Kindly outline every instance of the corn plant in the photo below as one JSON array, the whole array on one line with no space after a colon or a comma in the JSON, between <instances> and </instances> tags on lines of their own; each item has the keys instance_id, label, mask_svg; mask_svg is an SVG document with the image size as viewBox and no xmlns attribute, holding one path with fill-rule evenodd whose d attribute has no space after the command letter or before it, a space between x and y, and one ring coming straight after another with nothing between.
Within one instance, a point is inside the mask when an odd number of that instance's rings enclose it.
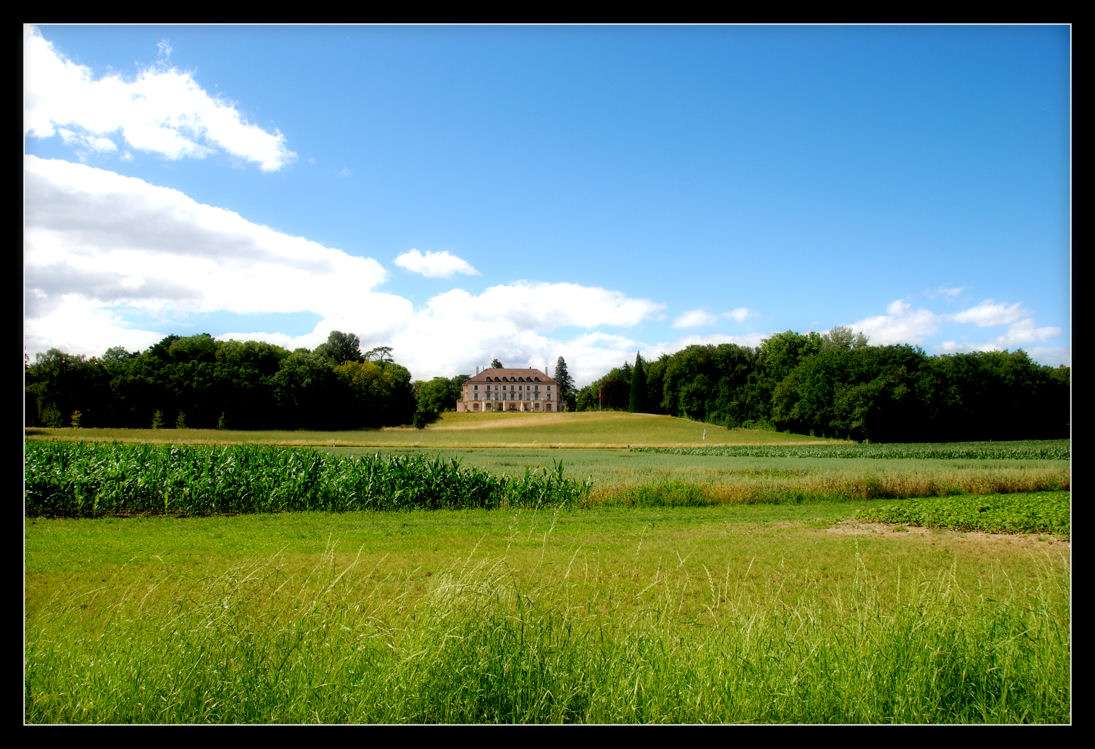
<instances>
[{"instance_id":1,"label":"corn plant","mask_svg":"<svg viewBox=\"0 0 1095 749\"><path fill-rule=\"evenodd\" d=\"M311 450L242 445L198 446L32 441L25 446L25 515L89 517L147 514L199 515L312 510L327 511L560 506L582 502L589 494L592 484L565 478L561 462L553 469L527 470L522 477L497 476L477 468L463 467L458 459L413 455L335 456Z\"/></svg>"}]
</instances>

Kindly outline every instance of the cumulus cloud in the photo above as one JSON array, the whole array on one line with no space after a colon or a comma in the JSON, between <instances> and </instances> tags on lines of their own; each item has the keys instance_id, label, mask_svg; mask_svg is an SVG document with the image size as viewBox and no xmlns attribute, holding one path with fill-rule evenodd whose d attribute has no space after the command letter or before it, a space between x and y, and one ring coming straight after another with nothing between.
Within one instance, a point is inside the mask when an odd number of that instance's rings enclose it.
<instances>
[{"instance_id":1,"label":"cumulus cloud","mask_svg":"<svg viewBox=\"0 0 1095 749\"><path fill-rule=\"evenodd\" d=\"M1008 326L1007 331L995 340L1007 348L1025 347L1030 344L1043 342L1062 335L1062 329L1054 326L1037 327L1032 317L1018 321Z\"/></svg>"},{"instance_id":2,"label":"cumulus cloud","mask_svg":"<svg viewBox=\"0 0 1095 749\"><path fill-rule=\"evenodd\" d=\"M740 307L723 314L723 317L734 320L735 322L742 323L748 318L756 316L757 312L744 307Z\"/></svg>"},{"instance_id":3,"label":"cumulus cloud","mask_svg":"<svg viewBox=\"0 0 1095 749\"><path fill-rule=\"evenodd\" d=\"M604 361L616 361L621 350L630 349L634 357L633 341L592 329L603 326L632 327L652 315L663 306L648 300L630 298L616 291L573 284L520 281L510 284L492 286L476 296L459 288L434 296L393 338L392 345L416 377L451 376L454 371L469 373L496 357L509 366L544 368L545 363L553 366L559 356L565 357L577 384L604 374L598 369ZM561 333L568 327L581 327L591 331L569 340Z\"/></svg>"},{"instance_id":4,"label":"cumulus cloud","mask_svg":"<svg viewBox=\"0 0 1095 749\"><path fill-rule=\"evenodd\" d=\"M80 305L90 319L109 320L113 328L125 328L124 320L133 311L160 319L177 319L189 313L217 312L255 313L315 311L325 319L355 321L354 332L391 332L397 321L409 319L413 308L407 299L374 291L386 279L386 271L375 259L359 257L249 221L231 211L199 203L180 192L84 165L29 156L24 157L25 207L24 246L25 321L29 340L74 339L57 325L60 308L78 316Z\"/></svg>"},{"instance_id":5,"label":"cumulus cloud","mask_svg":"<svg viewBox=\"0 0 1095 749\"><path fill-rule=\"evenodd\" d=\"M938 331L940 324L939 316L929 310L921 308L914 310L906 300L896 300L887 306L886 314L867 318L851 324L849 327L866 335L872 345L887 345L907 343L920 345L926 337L934 334Z\"/></svg>"},{"instance_id":6,"label":"cumulus cloud","mask_svg":"<svg viewBox=\"0 0 1095 749\"><path fill-rule=\"evenodd\" d=\"M466 261L446 251L428 251L423 253L413 248L395 258L395 264L407 270L432 278L448 278L455 274L476 275L480 273Z\"/></svg>"},{"instance_id":7,"label":"cumulus cloud","mask_svg":"<svg viewBox=\"0 0 1095 749\"><path fill-rule=\"evenodd\" d=\"M1023 349L1031 353L1038 351L1061 351L1065 349L1053 348L1047 349L1031 348L1031 344L1037 344L1062 336L1062 328L1054 326L1037 327L1033 318L1024 318L1009 325L1004 333L990 340L975 342L947 340L941 344L941 349L946 353L960 353L978 351L995 351ZM1055 358L1061 358L1058 353Z\"/></svg>"},{"instance_id":8,"label":"cumulus cloud","mask_svg":"<svg viewBox=\"0 0 1095 749\"><path fill-rule=\"evenodd\" d=\"M111 347L121 346L133 352L147 347L164 338L161 333L126 324L121 317L108 308L88 303L87 299L77 295L64 295L50 299L48 304L38 305L36 314L31 318L30 308L34 299L27 299L24 326L24 345L31 356L55 348L77 354L99 356ZM37 296L32 290L29 297Z\"/></svg>"},{"instance_id":9,"label":"cumulus cloud","mask_svg":"<svg viewBox=\"0 0 1095 749\"><path fill-rule=\"evenodd\" d=\"M683 313L676 318L672 325L675 328L686 328L701 327L713 324L719 320L718 316L704 309L695 309Z\"/></svg>"},{"instance_id":10,"label":"cumulus cloud","mask_svg":"<svg viewBox=\"0 0 1095 749\"><path fill-rule=\"evenodd\" d=\"M1020 303L1007 304L994 302L992 299L983 301L975 306L951 315L950 319L956 322L965 323L971 323L979 327L987 327L1010 324L1029 315L1028 311L1024 310Z\"/></svg>"},{"instance_id":11,"label":"cumulus cloud","mask_svg":"<svg viewBox=\"0 0 1095 749\"><path fill-rule=\"evenodd\" d=\"M470 299L470 315L476 320L486 323L497 323L503 316L519 327L534 330L548 330L568 326L591 328L603 326L632 327L647 319L665 306L648 299L631 298L618 291L569 283L548 283L523 280L508 284L490 287L477 297Z\"/></svg>"},{"instance_id":12,"label":"cumulus cloud","mask_svg":"<svg viewBox=\"0 0 1095 749\"><path fill-rule=\"evenodd\" d=\"M743 322L747 319L756 315L756 312L744 307L740 307L717 315L706 309L701 308L687 311L678 316L673 322L672 327L682 329L708 326L716 323L721 319L729 319L739 323Z\"/></svg>"},{"instance_id":13,"label":"cumulus cloud","mask_svg":"<svg viewBox=\"0 0 1095 749\"><path fill-rule=\"evenodd\" d=\"M526 281L493 286L476 295L456 288L435 296L419 310L406 298L378 290L388 277L380 263L251 222L237 213L198 202L180 192L88 165L24 156L25 208L24 243L24 342L31 354L54 347L74 353L99 355L115 344L137 351L163 338L163 330L183 325L191 315L223 312L245 314L312 312L320 318L314 329L300 336L254 330L224 333L217 337L265 341L289 348L315 348L334 330L357 333L364 347L389 344L417 379L471 371L497 357L514 366L552 366L560 355L567 357L576 381L598 377L605 362L615 366L640 346L636 342L598 330L601 326L632 327L656 314L663 305L599 287ZM586 331L569 341L569 327Z\"/></svg>"},{"instance_id":14,"label":"cumulus cloud","mask_svg":"<svg viewBox=\"0 0 1095 749\"><path fill-rule=\"evenodd\" d=\"M165 66L171 50L163 41L158 47L161 64L141 69L129 79L115 72L96 77L93 71L66 58L34 26L25 26L23 35L24 73L24 136L46 138L58 135L68 144L85 151L104 153L128 148L160 154L168 159L200 158L219 150L257 165L264 171L277 171L295 158L279 130L268 131L248 122L233 103L207 93L190 73Z\"/></svg>"},{"instance_id":15,"label":"cumulus cloud","mask_svg":"<svg viewBox=\"0 0 1095 749\"><path fill-rule=\"evenodd\" d=\"M853 330L862 331L873 345L911 344L922 345L927 337L935 337L933 349L943 354L1024 349L1033 356L1036 351L1054 361L1063 362L1068 360L1067 347L1042 346L1030 347L1059 338L1064 333L1059 326L1037 326L1032 314L1019 303L1003 303L987 300L959 312L950 314L937 314L924 308L914 309L906 300L896 300L887 306L886 314L865 319L850 325ZM963 333L962 326L973 326L973 329L1006 326L1004 332L993 337L979 340Z\"/></svg>"}]
</instances>

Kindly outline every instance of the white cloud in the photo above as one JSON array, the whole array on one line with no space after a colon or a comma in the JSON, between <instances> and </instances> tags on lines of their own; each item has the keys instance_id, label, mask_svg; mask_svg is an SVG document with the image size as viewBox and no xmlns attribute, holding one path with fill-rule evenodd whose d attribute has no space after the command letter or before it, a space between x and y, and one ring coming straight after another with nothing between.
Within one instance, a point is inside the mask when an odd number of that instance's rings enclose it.
<instances>
[{"instance_id":1,"label":"white cloud","mask_svg":"<svg viewBox=\"0 0 1095 749\"><path fill-rule=\"evenodd\" d=\"M881 346L906 343L920 345L926 337L938 332L940 322L939 317L928 309L913 310L908 302L901 300L896 300L887 306L886 314L867 318L851 324L850 328L867 336L871 345Z\"/></svg>"},{"instance_id":2,"label":"white cloud","mask_svg":"<svg viewBox=\"0 0 1095 749\"><path fill-rule=\"evenodd\" d=\"M708 326L716 323L721 319L729 319L739 323L743 322L748 318L756 316L756 312L745 307L740 307L717 315L705 309L701 308L687 311L678 316L673 322L672 327L682 329Z\"/></svg>"},{"instance_id":3,"label":"white cloud","mask_svg":"<svg viewBox=\"0 0 1095 749\"><path fill-rule=\"evenodd\" d=\"M380 263L251 222L234 212L199 203L180 192L83 164L24 156L25 208L24 243L24 343L31 355L55 347L73 353L98 356L113 345L140 350L163 338L163 330L185 322L189 315L223 312L242 314L313 312L321 318L310 333L298 336L252 330L220 334L221 339L262 340L289 348L315 348L335 329L359 335L363 348L387 344L418 379L471 371L496 357L513 366L553 367L559 355L566 357L576 381L581 385L630 358L641 344L597 329L603 326L631 327L655 315L662 305L607 289L564 283L519 282L491 287L476 295L457 288L438 295L417 311L408 299L377 290L388 276ZM557 332L572 326L589 331L570 341Z\"/></svg>"},{"instance_id":4,"label":"white cloud","mask_svg":"<svg viewBox=\"0 0 1095 749\"><path fill-rule=\"evenodd\" d=\"M675 328L686 328L701 327L711 325L718 321L718 316L703 309L695 309L683 313L676 318L672 325Z\"/></svg>"},{"instance_id":5,"label":"white cloud","mask_svg":"<svg viewBox=\"0 0 1095 749\"><path fill-rule=\"evenodd\" d=\"M423 253L413 248L395 258L395 264L407 270L432 278L448 278L455 274L476 275L480 273L466 261L445 251L428 251Z\"/></svg>"},{"instance_id":6,"label":"white cloud","mask_svg":"<svg viewBox=\"0 0 1095 749\"><path fill-rule=\"evenodd\" d=\"M133 149L157 153L170 159L200 158L218 150L257 164L264 171L276 171L296 158L286 145L285 137L275 129L272 133L247 122L233 103L209 95L189 73L162 65L141 69L129 80L116 73L96 77L90 69L66 59L34 26L25 26L23 37L24 71L24 135L43 139L59 134L71 145L88 147L98 152L118 149L120 140ZM164 62L170 54L170 47L161 42L158 53ZM105 140L113 144L115 149L106 149Z\"/></svg>"},{"instance_id":7,"label":"white cloud","mask_svg":"<svg viewBox=\"0 0 1095 749\"><path fill-rule=\"evenodd\" d=\"M1038 343L1061 336L1062 332L1061 328L1052 326L1036 327L1033 318L1025 318L1009 325L1007 331L996 339L996 342L1002 344L1004 348L1012 349L1026 346L1033 343Z\"/></svg>"},{"instance_id":8,"label":"white cloud","mask_svg":"<svg viewBox=\"0 0 1095 749\"><path fill-rule=\"evenodd\" d=\"M950 319L956 322L965 323L971 323L979 327L986 327L1011 324L1029 315L1027 311L1023 309L1020 303L1007 304L997 303L990 299L983 301L975 306L951 315Z\"/></svg>"},{"instance_id":9,"label":"white cloud","mask_svg":"<svg viewBox=\"0 0 1095 749\"><path fill-rule=\"evenodd\" d=\"M739 323L744 322L748 318L756 316L757 312L744 307L740 307L723 314L723 317L734 320Z\"/></svg>"},{"instance_id":10,"label":"white cloud","mask_svg":"<svg viewBox=\"0 0 1095 749\"><path fill-rule=\"evenodd\" d=\"M162 339L164 334L125 325L121 319L109 309L94 305L89 305L86 299L77 295L64 295L49 300L48 304L39 308L42 312L32 320L26 320L24 327L24 345L33 359L34 355L55 347L70 353L99 356L113 346L122 346L130 351L142 350Z\"/></svg>"},{"instance_id":11,"label":"white cloud","mask_svg":"<svg viewBox=\"0 0 1095 749\"><path fill-rule=\"evenodd\" d=\"M942 296L954 298L960 295L966 288L965 286L951 287L940 286L933 291L928 292L928 296Z\"/></svg>"},{"instance_id":12,"label":"white cloud","mask_svg":"<svg viewBox=\"0 0 1095 749\"><path fill-rule=\"evenodd\" d=\"M1069 347L1032 347L1025 349L1032 359L1042 364L1055 367L1061 365L1067 366L1071 367L1071 353Z\"/></svg>"},{"instance_id":13,"label":"white cloud","mask_svg":"<svg viewBox=\"0 0 1095 749\"><path fill-rule=\"evenodd\" d=\"M391 333L399 322L411 318L412 306L407 299L374 291L386 279L386 271L375 259L359 257L250 222L232 211L198 203L180 192L83 165L28 156L24 158L25 206L24 245L25 322L28 342L80 341L80 347L97 354L106 350L90 337L74 337L60 320L79 316L80 304L89 320L107 321L112 329L126 329L125 319L133 313L170 320L194 313L225 311L245 313L314 311L327 320L352 322L358 335Z\"/></svg>"},{"instance_id":14,"label":"white cloud","mask_svg":"<svg viewBox=\"0 0 1095 749\"><path fill-rule=\"evenodd\" d=\"M906 300L896 300L887 306L886 314L865 319L848 326L867 335L871 345L886 345L908 343L921 346L926 338L938 334L943 326L947 326L947 335L954 335L954 325L982 327L1007 326L1005 332L991 339L971 341L964 337L946 338L934 345L934 349L944 354L1023 349L1030 353L1036 350L1049 352L1055 361L1067 360L1066 349L1058 348L1030 349L1029 345L1041 343L1060 337L1063 332L1061 328L1053 326L1038 327L1029 312L1019 303L1006 304L987 300L960 312L952 314L936 314L924 308L914 310Z\"/></svg>"},{"instance_id":15,"label":"white cloud","mask_svg":"<svg viewBox=\"0 0 1095 749\"><path fill-rule=\"evenodd\" d=\"M629 298L618 292L573 284L519 281L513 284L493 286L475 296L459 288L434 296L391 341L400 361L406 364L418 379L474 372L476 366L486 366L493 357L510 366L553 367L558 357L563 355L577 384L582 385L604 373L603 363L612 362L608 368L619 365L621 352L631 351L632 359L638 344L626 338L591 329L603 326L632 327L662 307L648 300ZM570 341L551 334L566 327L583 327L592 331Z\"/></svg>"},{"instance_id":16,"label":"white cloud","mask_svg":"<svg viewBox=\"0 0 1095 749\"><path fill-rule=\"evenodd\" d=\"M665 306L647 299L629 298L621 292L569 283L550 283L521 280L514 283L490 287L477 297L468 299L465 314L485 324L498 323L505 318L521 329L550 330L567 326L590 328L603 326L632 327L647 319Z\"/></svg>"}]
</instances>

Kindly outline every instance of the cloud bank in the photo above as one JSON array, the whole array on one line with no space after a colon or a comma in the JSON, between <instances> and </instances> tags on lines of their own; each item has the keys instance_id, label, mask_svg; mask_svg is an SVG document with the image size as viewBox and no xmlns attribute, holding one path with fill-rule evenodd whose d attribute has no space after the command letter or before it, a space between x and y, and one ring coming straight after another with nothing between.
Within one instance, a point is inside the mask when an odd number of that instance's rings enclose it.
<instances>
[{"instance_id":1,"label":"cloud bank","mask_svg":"<svg viewBox=\"0 0 1095 749\"><path fill-rule=\"evenodd\" d=\"M56 347L74 354L100 355L113 345L140 350L182 327L193 316L222 312L238 314L311 313L320 319L311 331L299 336L254 329L225 333L217 337L262 340L289 348L315 348L334 329L358 334L364 347L389 344L417 379L471 372L497 357L510 366L553 367L559 355L565 357L577 384L585 384L640 353L650 360L693 344L731 343L758 347L768 334L688 336L651 344L642 325L658 318L666 305L602 287L522 280L492 285L476 293L453 287L416 308L408 298L383 290L391 275L379 262L252 222L234 212L200 203L178 191L82 164L24 156L25 210L24 235L24 343L30 354ZM922 342L945 331L941 352L1010 349L1042 344L1062 334L1059 328L1036 326L1033 315L1020 304L986 300L955 313L942 314L895 299L882 314L850 324L876 345ZM742 308L718 315L699 308L678 317L675 327L743 319L756 313ZM972 341L952 333L980 329L991 335ZM438 264L438 253L418 253L417 259ZM641 330L637 336L608 331Z\"/></svg>"},{"instance_id":2,"label":"cloud bank","mask_svg":"<svg viewBox=\"0 0 1095 749\"><path fill-rule=\"evenodd\" d=\"M566 328L634 327L662 309L662 304L608 289L575 284L522 281L491 286L476 294L456 288L435 296L419 309L401 295L381 291L390 276L381 263L251 222L233 211L199 203L178 191L82 164L24 156L25 208L24 239L24 342L31 354L55 347L74 353L99 356L112 345L141 350L165 335L148 328L151 319L159 330L184 323L190 316L220 312L255 314L311 312L322 318L308 334L293 337L272 331L239 331L217 337L263 340L290 348L315 348L334 329L357 333L364 346L393 344L400 360L419 378L469 372L497 357L514 365L553 366L557 358L590 355L586 364L571 369L575 378L600 376L596 368L637 347L631 340L621 349L614 338L580 337L567 341Z\"/></svg>"}]
</instances>

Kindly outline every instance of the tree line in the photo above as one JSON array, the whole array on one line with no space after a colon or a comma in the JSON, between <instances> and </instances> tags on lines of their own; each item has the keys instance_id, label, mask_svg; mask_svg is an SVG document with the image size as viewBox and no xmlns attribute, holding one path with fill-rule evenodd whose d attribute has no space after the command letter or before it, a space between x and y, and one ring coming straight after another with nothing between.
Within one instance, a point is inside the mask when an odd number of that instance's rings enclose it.
<instances>
[{"instance_id":1,"label":"tree line","mask_svg":"<svg viewBox=\"0 0 1095 749\"><path fill-rule=\"evenodd\" d=\"M611 409L672 415L725 426L766 428L825 437L877 442L915 442L1062 438L1070 436L1071 395L1069 367L1038 365L1023 351L991 351L931 356L912 345L870 346L864 336L839 326L824 334L789 331L772 336L755 348L732 344L695 345L648 362L637 354L634 365L626 363L576 392L575 407L579 410Z\"/></svg>"},{"instance_id":2,"label":"tree line","mask_svg":"<svg viewBox=\"0 0 1095 749\"><path fill-rule=\"evenodd\" d=\"M581 389L575 388L562 356L557 361L554 374L567 410L607 409L672 415L729 427L755 427L861 441L914 442L1061 438L1070 436L1071 396L1069 367L1036 365L1023 350L930 356L910 345L870 346L864 336L839 327L825 334L786 332L768 338L757 348L729 344L692 346L649 362L638 356ZM92 359L52 349L24 365L26 426L54 426L335 430L413 424L421 428L456 407L466 375L416 382L385 345L361 352L358 336L335 331L317 348L289 350L264 342L217 341L207 334L184 337L171 335L140 353L115 347Z\"/></svg>"},{"instance_id":3,"label":"tree line","mask_svg":"<svg viewBox=\"0 0 1095 749\"><path fill-rule=\"evenodd\" d=\"M409 371L393 360L391 347L381 346L362 353L357 335L333 331L326 342L311 350L302 347L293 351L261 341L219 341L206 334L183 337L171 334L142 352L129 352L120 346L109 349L100 357L87 358L52 349L25 363L25 419L28 426L49 426L266 429L339 429L411 424L419 410L418 393Z\"/></svg>"}]
</instances>

